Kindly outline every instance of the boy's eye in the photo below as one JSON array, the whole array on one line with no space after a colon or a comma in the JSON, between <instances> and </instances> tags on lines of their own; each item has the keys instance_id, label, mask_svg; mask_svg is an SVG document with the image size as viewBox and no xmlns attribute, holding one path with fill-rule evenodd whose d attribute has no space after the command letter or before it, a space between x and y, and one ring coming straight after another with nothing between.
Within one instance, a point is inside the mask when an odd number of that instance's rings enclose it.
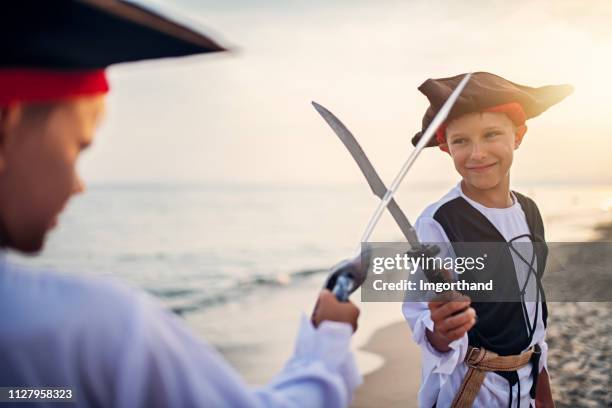
<instances>
[{"instance_id":1,"label":"boy's eye","mask_svg":"<svg viewBox=\"0 0 612 408\"><path fill-rule=\"evenodd\" d=\"M455 145L457 144L461 144L465 142L465 138L456 138L451 141L451 144Z\"/></svg>"},{"instance_id":2,"label":"boy's eye","mask_svg":"<svg viewBox=\"0 0 612 408\"><path fill-rule=\"evenodd\" d=\"M489 138L494 137L500 134L500 132L498 131L490 131L485 134L485 137Z\"/></svg>"}]
</instances>

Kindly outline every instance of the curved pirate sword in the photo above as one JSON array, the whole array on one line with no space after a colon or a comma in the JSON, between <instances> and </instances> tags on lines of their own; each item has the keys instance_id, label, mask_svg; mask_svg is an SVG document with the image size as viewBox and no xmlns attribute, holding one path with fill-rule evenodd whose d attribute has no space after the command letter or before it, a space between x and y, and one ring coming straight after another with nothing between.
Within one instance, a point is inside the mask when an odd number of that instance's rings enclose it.
<instances>
[{"instance_id":1,"label":"curved pirate sword","mask_svg":"<svg viewBox=\"0 0 612 408\"><path fill-rule=\"evenodd\" d=\"M327 109L315 102L311 103L336 134L348 150L368 182L372 191L381 201L369 222L362 237L360 244L366 243L370 237L385 208L387 208L410 245L410 255L417 257L422 256L428 257L435 256L439 251L438 246L421 244L412 225L393 197L400 184L420 153L432 137L439 126L444 122L457 99L472 75L467 73L435 117L391 184L391 188L387 189L368 158L354 136L342 122ZM326 287L331 290L339 300L346 301L349 295L361 285L365 279L369 262L369 250L367 249L353 260L344 262L333 268L331 273L326 282ZM441 282L448 281L452 278L446 271L433 269L423 271L430 282Z\"/></svg>"}]
</instances>

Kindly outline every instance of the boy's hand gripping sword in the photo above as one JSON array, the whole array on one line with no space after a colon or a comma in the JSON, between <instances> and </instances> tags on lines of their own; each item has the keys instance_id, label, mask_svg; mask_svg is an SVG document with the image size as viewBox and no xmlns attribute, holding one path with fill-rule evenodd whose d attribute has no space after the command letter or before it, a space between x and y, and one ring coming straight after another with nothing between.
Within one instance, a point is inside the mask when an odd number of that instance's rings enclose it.
<instances>
[{"instance_id":1,"label":"boy's hand gripping sword","mask_svg":"<svg viewBox=\"0 0 612 408\"><path fill-rule=\"evenodd\" d=\"M369 264L370 252L368 248L361 252L361 244L367 243L385 208L389 210L392 216L410 245L409 255L416 257L420 256L433 257L440 251L436 245L425 245L420 242L414 229L406 216L393 198L396 191L416 159L440 126L446 119L457 99L471 77L471 73L465 76L444 104L432 121L393 181L389 189L387 189L356 139L341 121L328 110L315 102L311 103L344 144L364 175L373 193L381 199L362 236L357 257L352 260L343 262L333 268L326 282L325 287L333 292L340 301L346 301L349 295L364 282ZM435 269L422 270L430 282L447 282L453 279L448 271Z\"/></svg>"}]
</instances>

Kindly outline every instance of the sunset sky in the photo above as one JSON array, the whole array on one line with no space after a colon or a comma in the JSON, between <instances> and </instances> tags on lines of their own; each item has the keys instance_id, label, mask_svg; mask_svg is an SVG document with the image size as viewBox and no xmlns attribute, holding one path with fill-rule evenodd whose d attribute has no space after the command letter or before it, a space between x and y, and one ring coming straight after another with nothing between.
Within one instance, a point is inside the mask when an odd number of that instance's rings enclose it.
<instances>
[{"instance_id":1,"label":"sunset sky","mask_svg":"<svg viewBox=\"0 0 612 408\"><path fill-rule=\"evenodd\" d=\"M85 181L117 183L191 183L208 182L306 184L362 183L361 176L346 151L309 103L314 99L331 110L352 130L385 180L390 181L412 149L410 138L418 129L428 101L415 89L427 78L448 76L470 71L489 71L530 87L563 83L575 85L575 93L539 117L529 121L525 142L517 152L512 178L519 182L611 182L612 125L610 104L612 61L612 2L590 0L588 10L581 1L458 2L454 1L211 1L166 1L222 43L234 49L233 53L115 67L110 70L112 92L108 100L108 114L93 148L80 162ZM458 179L447 156L435 148L423 153L407 180L426 182L445 182Z\"/></svg>"}]
</instances>

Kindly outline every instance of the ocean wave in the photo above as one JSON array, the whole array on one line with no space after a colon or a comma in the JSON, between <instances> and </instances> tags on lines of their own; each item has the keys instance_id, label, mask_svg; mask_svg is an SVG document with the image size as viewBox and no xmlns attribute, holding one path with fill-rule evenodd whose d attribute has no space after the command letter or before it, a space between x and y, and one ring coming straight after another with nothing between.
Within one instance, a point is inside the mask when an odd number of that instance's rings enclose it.
<instances>
[{"instance_id":1,"label":"ocean wave","mask_svg":"<svg viewBox=\"0 0 612 408\"><path fill-rule=\"evenodd\" d=\"M147 288L148 292L159 299L173 312L178 315L183 315L210 307L218 306L239 300L243 297L265 289L280 289L293 285L298 285L303 281L314 276L326 273L327 269L318 268L300 270L286 274L282 273L271 275L257 275L249 278L236 281L228 280L227 284L212 290L180 287L166 288Z\"/></svg>"}]
</instances>

